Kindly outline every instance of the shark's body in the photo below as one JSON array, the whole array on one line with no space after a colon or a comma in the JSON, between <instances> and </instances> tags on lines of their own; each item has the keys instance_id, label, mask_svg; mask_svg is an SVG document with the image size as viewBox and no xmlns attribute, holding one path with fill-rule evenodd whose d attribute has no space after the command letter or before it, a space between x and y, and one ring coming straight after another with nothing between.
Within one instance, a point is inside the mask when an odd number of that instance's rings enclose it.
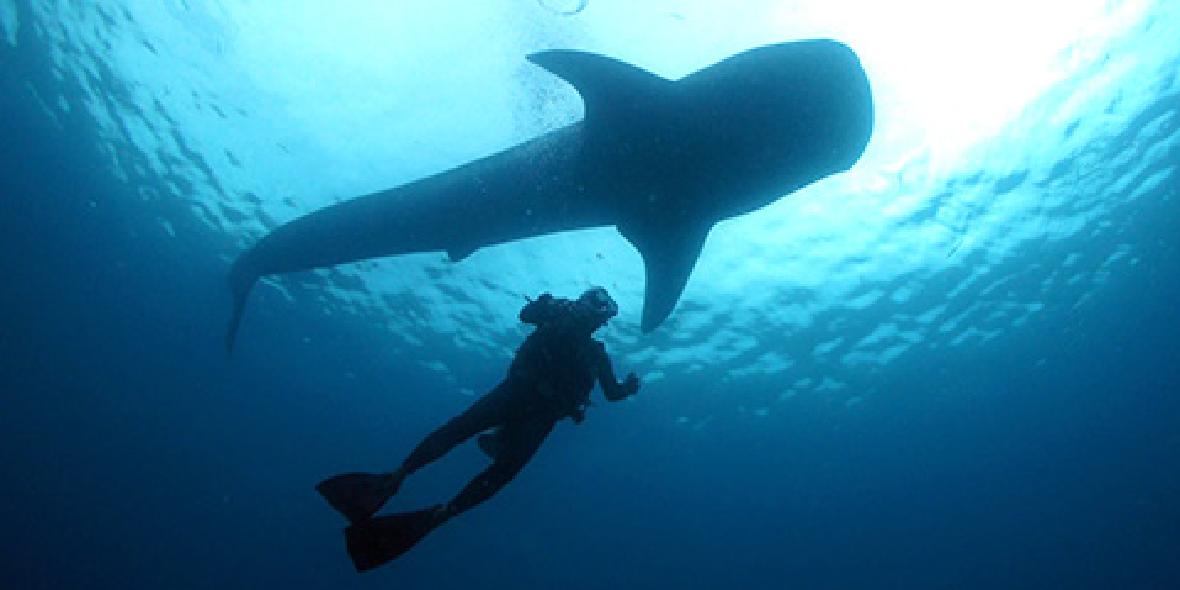
<instances>
[{"instance_id":1,"label":"shark's body","mask_svg":"<svg viewBox=\"0 0 1180 590\"><path fill-rule=\"evenodd\" d=\"M710 229L718 221L756 210L821 178L850 168L862 155L873 127L873 107L868 80L855 54L843 44L826 39L770 45L746 51L673 82L630 65L599 55L569 51L547 51L530 56L530 60L572 84L585 100L585 119L504 151L420 180L324 208L277 228L237 259L230 274L236 303L226 343L232 344L250 288L262 276L411 252L444 251L457 262L481 247L557 232L612 225L641 252L647 275L641 329L653 330L673 311Z\"/></svg>"}]
</instances>

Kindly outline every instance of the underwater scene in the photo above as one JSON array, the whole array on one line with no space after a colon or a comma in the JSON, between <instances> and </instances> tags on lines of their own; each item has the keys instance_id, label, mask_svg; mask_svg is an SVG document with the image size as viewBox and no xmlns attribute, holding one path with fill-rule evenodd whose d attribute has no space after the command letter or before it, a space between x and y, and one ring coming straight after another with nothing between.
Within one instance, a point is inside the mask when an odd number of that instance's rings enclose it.
<instances>
[{"instance_id":1,"label":"underwater scene","mask_svg":"<svg viewBox=\"0 0 1180 590\"><path fill-rule=\"evenodd\" d=\"M0 589L404 588L1180 588L1180 2L1173 0L742 0L282 1L0 0Z\"/></svg>"}]
</instances>

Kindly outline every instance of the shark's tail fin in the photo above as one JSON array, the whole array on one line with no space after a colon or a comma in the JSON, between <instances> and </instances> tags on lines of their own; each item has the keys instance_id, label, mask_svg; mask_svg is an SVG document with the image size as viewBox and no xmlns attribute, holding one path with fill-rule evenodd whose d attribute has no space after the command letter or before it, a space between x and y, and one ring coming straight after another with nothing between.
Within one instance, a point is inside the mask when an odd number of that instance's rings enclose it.
<instances>
[{"instance_id":1,"label":"shark's tail fin","mask_svg":"<svg viewBox=\"0 0 1180 590\"><path fill-rule=\"evenodd\" d=\"M233 307L225 338L225 342L227 354L232 353L238 331L241 323L242 317L249 294L254 284L258 280L258 275L244 267L240 259L231 270L229 279L233 300Z\"/></svg>"}]
</instances>

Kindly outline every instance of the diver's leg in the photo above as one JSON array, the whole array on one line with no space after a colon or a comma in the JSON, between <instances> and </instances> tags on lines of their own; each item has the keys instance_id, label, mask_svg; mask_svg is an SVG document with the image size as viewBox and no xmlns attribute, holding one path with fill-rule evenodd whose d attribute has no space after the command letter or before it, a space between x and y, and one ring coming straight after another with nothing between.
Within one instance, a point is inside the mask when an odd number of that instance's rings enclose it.
<instances>
[{"instance_id":1,"label":"diver's leg","mask_svg":"<svg viewBox=\"0 0 1180 590\"><path fill-rule=\"evenodd\" d=\"M409 550L433 530L454 516L482 502L493 495L517 474L535 453L554 425L554 419L526 419L517 418L503 425L499 438L503 438L503 447L494 462L482 473L474 478L450 503L402 513L371 518L356 522L345 530L346 544L350 555L358 571L366 571L396 558Z\"/></svg>"},{"instance_id":2,"label":"diver's leg","mask_svg":"<svg viewBox=\"0 0 1180 590\"><path fill-rule=\"evenodd\" d=\"M526 419L527 423L516 418L504 425L499 437L503 439L503 447L491 466L475 478L449 503L409 512L371 518L356 522L345 530L347 549L358 571L367 571L402 555L432 531L450 518L478 504L493 495L517 474L535 453L556 422L552 419ZM456 425L455 432L466 432Z\"/></svg>"},{"instance_id":3,"label":"diver's leg","mask_svg":"<svg viewBox=\"0 0 1180 590\"><path fill-rule=\"evenodd\" d=\"M508 383L502 383L467 409L425 437L393 474L403 477L438 459L458 445L479 433L499 425L506 420L510 393Z\"/></svg>"},{"instance_id":4,"label":"diver's leg","mask_svg":"<svg viewBox=\"0 0 1180 590\"><path fill-rule=\"evenodd\" d=\"M410 473L435 460L466 439L503 421L506 413L504 409L509 392L502 383L462 413L426 437L414 450L400 467L389 473L346 473L323 480L316 487L317 491L336 509L354 523L367 519L380 509L399 489L405 477Z\"/></svg>"},{"instance_id":5,"label":"diver's leg","mask_svg":"<svg viewBox=\"0 0 1180 590\"><path fill-rule=\"evenodd\" d=\"M451 502L443 507L441 518L445 519L465 511L490 498L514 478L533 456L552 429L556 421L549 419L535 419L522 422L515 422L507 424L499 435L503 441L503 446L493 463L485 470L470 481Z\"/></svg>"}]
</instances>

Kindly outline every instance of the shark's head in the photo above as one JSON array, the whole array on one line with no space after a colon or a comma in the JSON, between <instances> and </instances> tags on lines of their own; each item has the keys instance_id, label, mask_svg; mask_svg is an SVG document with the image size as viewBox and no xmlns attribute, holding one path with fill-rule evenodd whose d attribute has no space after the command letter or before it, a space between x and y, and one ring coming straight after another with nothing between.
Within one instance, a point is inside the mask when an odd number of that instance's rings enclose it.
<instances>
[{"instance_id":1,"label":"shark's head","mask_svg":"<svg viewBox=\"0 0 1180 590\"><path fill-rule=\"evenodd\" d=\"M831 40L809 40L768 45L746 51L686 77L678 82L696 120L701 122L698 133L714 146L715 167L732 172L736 178L756 179L766 184L745 186L752 194L775 198L831 174L847 170L861 157L871 135L874 118L869 82L856 54L845 44ZM766 203L746 203L746 211Z\"/></svg>"},{"instance_id":2,"label":"shark's head","mask_svg":"<svg viewBox=\"0 0 1180 590\"><path fill-rule=\"evenodd\" d=\"M746 91L763 110L755 115L761 115L767 130L777 134L771 139L786 151L796 152L801 139L805 141L809 151L822 156L831 173L846 170L857 161L867 145L873 128L874 112L869 81L857 56L846 44L825 39L769 45L735 57L746 61L746 80L742 81Z\"/></svg>"},{"instance_id":3,"label":"shark's head","mask_svg":"<svg viewBox=\"0 0 1180 590\"><path fill-rule=\"evenodd\" d=\"M718 221L753 211L818 180L851 167L861 156L872 132L874 114L869 82L857 56L848 46L833 40L807 40L770 45L748 50L674 81L607 57L573 51L547 51L530 56L530 60L577 87L586 105L581 137L581 169L596 171L585 178L589 193L599 195L616 212L615 226L641 253L645 261L646 285L641 327L646 333L661 323L677 303L711 227Z\"/></svg>"}]
</instances>

